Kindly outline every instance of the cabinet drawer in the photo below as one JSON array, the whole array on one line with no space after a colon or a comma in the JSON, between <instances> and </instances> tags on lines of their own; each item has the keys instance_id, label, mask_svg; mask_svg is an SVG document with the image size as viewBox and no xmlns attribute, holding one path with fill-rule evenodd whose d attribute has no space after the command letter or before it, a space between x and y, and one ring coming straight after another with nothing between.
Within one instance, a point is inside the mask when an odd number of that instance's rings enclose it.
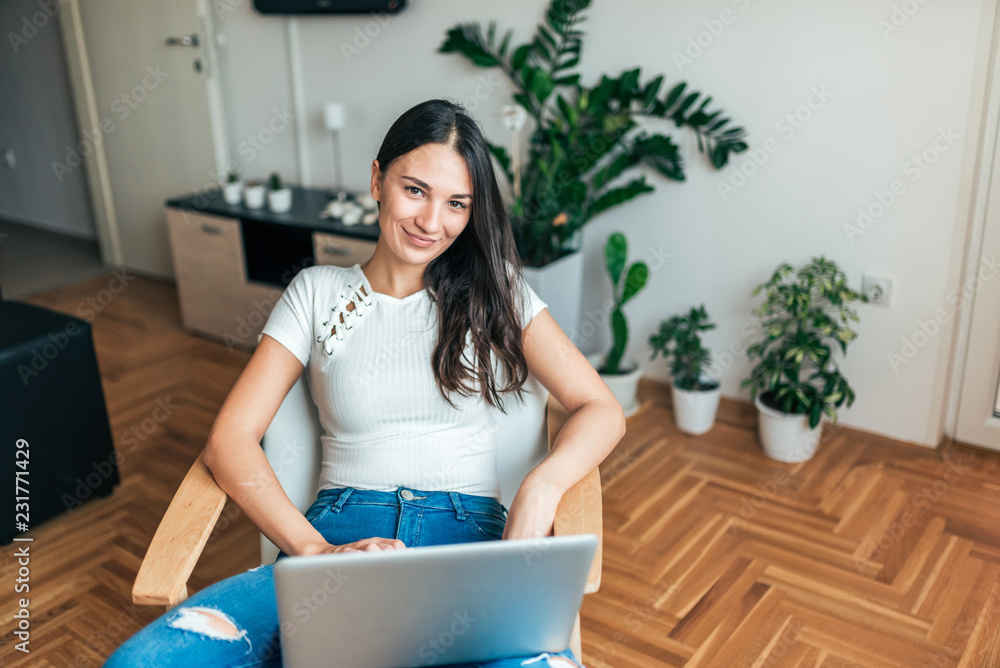
<instances>
[{"instance_id":1,"label":"cabinet drawer","mask_svg":"<svg viewBox=\"0 0 1000 668\"><path fill-rule=\"evenodd\" d=\"M331 265L343 267L349 267L367 262L373 255L377 242L375 241L352 238L327 233L315 232L313 236L314 256L316 265Z\"/></svg>"},{"instance_id":2,"label":"cabinet drawer","mask_svg":"<svg viewBox=\"0 0 1000 668\"><path fill-rule=\"evenodd\" d=\"M228 284L243 283L244 273L240 227L237 220L167 208L167 224L177 278L180 283L182 277Z\"/></svg>"},{"instance_id":3,"label":"cabinet drawer","mask_svg":"<svg viewBox=\"0 0 1000 668\"><path fill-rule=\"evenodd\" d=\"M242 294L245 276L240 228L238 220L188 212L167 208L167 225L174 265L182 321L186 328L221 338L234 333L245 310Z\"/></svg>"}]
</instances>

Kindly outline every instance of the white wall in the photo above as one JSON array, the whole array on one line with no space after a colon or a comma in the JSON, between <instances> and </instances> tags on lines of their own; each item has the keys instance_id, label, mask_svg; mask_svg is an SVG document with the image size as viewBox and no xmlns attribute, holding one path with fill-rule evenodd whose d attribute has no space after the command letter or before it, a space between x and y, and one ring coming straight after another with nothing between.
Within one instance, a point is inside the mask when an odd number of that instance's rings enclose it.
<instances>
[{"instance_id":1,"label":"white wall","mask_svg":"<svg viewBox=\"0 0 1000 668\"><path fill-rule=\"evenodd\" d=\"M650 362L646 340L663 318L703 302L719 327L705 338L724 364L723 394L748 399L739 384L749 371L744 349L752 342L751 291L783 261L798 265L821 253L839 263L856 289L864 271L894 279L892 309L862 306L858 337L842 367L859 397L853 408L841 411L841 423L912 442L937 445L945 379L937 368L950 346L948 333L931 335L909 360L901 348L939 308L947 308L957 269L948 262L961 232L959 191L973 88L982 0L933 3L850 0L842 3L740 2L683 3L598 0L588 13L581 70L585 83L641 65L644 81L663 73L668 85L680 80L705 93L748 130L751 149L772 147L765 163L732 193L719 192L749 158L743 153L724 172L716 172L697 151L694 135L664 125L686 153L686 184L649 176L657 191L591 221L585 234L586 274L584 308L596 320L609 291L601 259L603 242L612 230L627 233L631 259L646 259L654 269L648 287L626 308L632 332L628 353L642 362L645 376L668 378L663 361ZM460 21L493 19L515 30L515 44L526 38L543 13L545 3L525 0L488 4L439 0L415 3L388 21L370 16L297 18L305 110L307 185L329 186L333 175L330 139L321 122L321 106L330 100L346 103L351 130L342 139L347 187L367 188L370 163L385 131L401 111L435 96L465 101L493 141L506 141L495 112L509 100L509 87L496 70L476 70L461 57L436 53L447 29ZM264 128L274 108L290 107L285 17L259 16L245 2L214 18L220 32L230 142L235 155L240 142ZM276 167L295 181L297 158L294 130L281 133L245 167L249 176L263 176ZM874 224L852 239L844 228L897 179L900 196ZM907 160L929 148L942 130L957 137L918 178ZM591 336L570 333L586 353L610 346L610 336L602 324ZM676 60L698 36L706 46L687 63ZM896 15L899 30L886 32L900 3L916 12ZM796 128L781 119L796 112L810 117ZM717 37L704 31L726 9L730 24L714 23ZM890 352L907 360L892 368ZM818 89L830 93L824 101L813 95ZM727 367L725 353L736 351Z\"/></svg>"}]
</instances>

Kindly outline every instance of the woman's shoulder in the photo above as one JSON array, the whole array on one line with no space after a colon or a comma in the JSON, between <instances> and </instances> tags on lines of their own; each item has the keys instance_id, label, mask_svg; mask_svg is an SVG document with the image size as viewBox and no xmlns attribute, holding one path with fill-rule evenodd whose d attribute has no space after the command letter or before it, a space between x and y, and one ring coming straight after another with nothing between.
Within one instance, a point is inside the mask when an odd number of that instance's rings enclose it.
<instances>
[{"instance_id":1,"label":"woman's shoulder","mask_svg":"<svg viewBox=\"0 0 1000 668\"><path fill-rule=\"evenodd\" d=\"M337 291L344 288L348 285L357 282L359 278L354 267L343 267L332 265L313 265L300 270L292 282L299 282L316 291L325 290Z\"/></svg>"}]
</instances>

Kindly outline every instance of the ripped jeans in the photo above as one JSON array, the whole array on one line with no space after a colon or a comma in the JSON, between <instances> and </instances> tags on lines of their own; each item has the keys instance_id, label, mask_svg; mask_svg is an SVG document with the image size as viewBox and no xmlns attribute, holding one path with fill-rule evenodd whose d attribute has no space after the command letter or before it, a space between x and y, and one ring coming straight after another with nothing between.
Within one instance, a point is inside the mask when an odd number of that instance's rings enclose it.
<instances>
[{"instance_id":1,"label":"ripped jeans","mask_svg":"<svg viewBox=\"0 0 1000 668\"><path fill-rule=\"evenodd\" d=\"M227 578L199 591L146 626L120 646L108 659L104 668L184 667L209 666L214 668L259 666L277 668L281 666L279 629L272 563ZM501 539L505 524L506 508L492 498L453 492L436 492L402 488L392 491L372 491L348 487L321 490L305 516L330 544L340 545L371 537L398 538L408 547L414 547ZM474 663L448 664L440 668L512 668L521 666L575 668L581 665L568 647L560 653L512 657ZM277 560L289 556L280 551Z\"/></svg>"}]
</instances>

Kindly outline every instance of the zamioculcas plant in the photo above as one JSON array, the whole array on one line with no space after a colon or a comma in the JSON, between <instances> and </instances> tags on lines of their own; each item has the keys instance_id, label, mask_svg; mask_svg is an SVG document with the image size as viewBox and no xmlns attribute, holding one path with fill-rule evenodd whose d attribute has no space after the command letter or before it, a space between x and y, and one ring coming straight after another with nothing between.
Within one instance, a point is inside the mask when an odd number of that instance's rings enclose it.
<instances>
[{"instance_id":1,"label":"zamioculcas plant","mask_svg":"<svg viewBox=\"0 0 1000 668\"><path fill-rule=\"evenodd\" d=\"M449 30L439 52L461 54L477 67L501 69L514 87L513 98L533 122L525 161L513 160L503 146L489 144L512 188L511 221L520 256L527 266L542 267L565 254L583 226L596 215L655 189L636 170L641 164L676 182L686 179L679 147L669 135L639 129L639 120L653 119L695 132L699 149L718 170L727 164L730 154L746 150L744 128L731 126L721 109L710 110L711 97L690 90L684 81L665 89L663 74L644 82L638 66L613 77L603 75L595 85L583 85L576 69L580 61L583 35L579 28L590 0L552 0L531 41L512 47L510 29L499 40L494 21L484 33L479 23L458 24Z\"/></svg>"}]
</instances>

